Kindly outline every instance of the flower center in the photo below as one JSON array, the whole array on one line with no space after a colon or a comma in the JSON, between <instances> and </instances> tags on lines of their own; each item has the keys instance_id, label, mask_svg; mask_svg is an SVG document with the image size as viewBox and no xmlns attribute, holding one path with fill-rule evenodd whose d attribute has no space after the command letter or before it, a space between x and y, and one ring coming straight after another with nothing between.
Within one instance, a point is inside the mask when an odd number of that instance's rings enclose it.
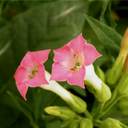
<instances>
[{"instance_id":1,"label":"flower center","mask_svg":"<svg viewBox=\"0 0 128 128\"><path fill-rule=\"evenodd\" d=\"M80 62L79 61L79 57L77 57L77 62L76 62L74 67L69 69L73 71L75 72L79 71L81 68L82 67Z\"/></svg>"},{"instance_id":2,"label":"flower center","mask_svg":"<svg viewBox=\"0 0 128 128\"><path fill-rule=\"evenodd\" d=\"M36 75L38 71L36 70L32 70L31 75L28 75L30 79L33 79L35 75Z\"/></svg>"},{"instance_id":3,"label":"flower center","mask_svg":"<svg viewBox=\"0 0 128 128\"><path fill-rule=\"evenodd\" d=\"M38 71L37 70L33 70L32 73L34 75L36 75Z\"/></svg>"}]
</instances>

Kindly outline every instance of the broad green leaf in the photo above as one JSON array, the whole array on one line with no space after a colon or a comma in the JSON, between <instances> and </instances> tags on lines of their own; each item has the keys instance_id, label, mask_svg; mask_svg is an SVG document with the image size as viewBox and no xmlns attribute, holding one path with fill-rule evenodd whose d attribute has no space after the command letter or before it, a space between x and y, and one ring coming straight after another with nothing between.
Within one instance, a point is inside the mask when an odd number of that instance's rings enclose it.
<instances>
[{"instance_id":1,"label":"broad green leaf","mask_svg":"<svg viewBox=\"0 0 128 128\"><path fill-rule=\"evenodd\" d=\"M5 128L6 126L6 128L13 124L16 120L17 122L17 119L19 115L19 111L17 110L12 107L11 107L6 104L1 104L0 102L0 111L1 109L0 114L0 128Z\"/></svg>"},{"instance_id":2,"label":"broad green leaf","mask_svg":"<svg viewBox=\"0 0 128 128\"><path fill-rule=\"evenodd\" d=\"M38 127L35 121L33 112L31 108L30 109L30 105L29 107L26 102L22 100L18 97L12 93L8 91L7 92L15 103L20 110L30 119L30 122L33 127L38 128Z\"/></svg>"},{"instance_id":3,"label":"broad green leaf","mask_svg":"<svg viewBox=\"0 0 128 128\"><path fill-rule=\"evenodd\" d=\"M111 54L112 55L116 57L118 54L120 49L121 39L122 41L122 36L117 33L117 32L110 27L99 21L95 19L94 18L87 15L85 15L85 17L87 21L95 33L99 39L103 44L106 48Z\"/></svg>"},{"instance_id":4,"label":"broad green leaf","mask_svg":"<svg viewBox=\"0 0 128 128\"><path fill-rule=\"evenodd\" d=\"M104 23L109 26L113 28L114 30L116 26L116 24L114 20L111 15L111 1L109 0L105 0L103 6L102 5L102 10L100 18L100 20L103 24Z\"/></svg>"},{"instance_id":5,"label":"broad green leaf","mask_svg":"<svg viewBox=\"0 0 128 128\"><path fill-rule=\"evenodd\" d=\"M16 16L4 27L0 31L0 72L1 70L0 77L0 86L1 94L5 92L8 88L10 92L12 92L17 91L16 93L19 93L17 89L14 83L10 82L13 78L13 76L20 62L27 51L34 51L48 49L55 49L61 47L80 34L84 24L85 19L83 14L87 12L88 6L88 2L70 2L47 2L35 7ZM61 98L49 91L43 90L39 93L42 93L38 95L38 90L34 96L34 89L36 92L36 88L30 89L29 87L27 95L27 102L22 99L19 100L19 97L14 98L13 93L10 94L15 102L18 106L26 115L30 120L34 120L33 118L39 119L43 111L44 107L51 105L66 105L64 101ZM53 61L53 55L52 51L49 56L49 60L45 64L46 69L50 72ZM25 105L29 105L33 104L34 111L31 114L31 110L23 105L25 103ZM11 87L15 90L12 91Z\"/></svg>"},{"instance_id":6,"label":"broad green leaf","mask_svg":"<svg viewBox=\"0 0 128 128\"><path fill-rule=\"evenodd\" d=\"M69 41L76 37L81 31L84 24L84 18L83 13L86 13L87 11L88 4L85 2L54 2L56 3L49 2L34 8L23 13L13 18L12 20L7 26L0 30L0 36L1 34L0 41L0 71L1 69L0 83L1 87L3 86L14 73L20 62L23 57L28 50L32 51L34 50L53 49L61 47ZM50 71L52 62L53 53L49 54L52 55L49 59L49 63L46 68Z\"/></svg>"}]
</instances>

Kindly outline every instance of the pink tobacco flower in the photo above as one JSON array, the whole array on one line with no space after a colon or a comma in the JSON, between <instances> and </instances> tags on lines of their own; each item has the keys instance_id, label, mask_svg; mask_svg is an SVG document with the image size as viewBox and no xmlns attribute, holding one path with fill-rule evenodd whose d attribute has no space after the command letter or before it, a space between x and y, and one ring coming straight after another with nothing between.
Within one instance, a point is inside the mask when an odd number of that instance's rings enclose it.
<instances>
[{"instance_id":1,"label":"pink tobacco flower","mask_svg":"<svg viewBox=\"0 0 128 128\"><path fill-rule=\"evenodd\" d=\"M43 50L45 51L31 52L28 51L22 60L20 65L16 71L15 75L14 76L17 86L18 89L21 94L26 101L26 96L25 98L28 88L29 87L35 87L39 86L43 84L49 84L46 79L45 76L45 69L43 65L46 60L48 59L48 55L50 51L51 50Z\"/></svg>"},{"instance_id":2,"label":"pink tobacco flower","mask_svg":"<svg viewBox=\"0 0 128 128\"><path fill-rule=\"evenodd\" d=\"M53 51L55 55L54 60L55 62L52 67L52 75L50 79L51 80L64 81L68 80L66 81L71 85L77 85L83 88L84 88L84 78L86 74L86 66L88 66L94 62L96 58L100 57L101 55L96 51L95 47L91 45L86 43L86 41L82 36L82 34L80 34L80 35L71 41L67 44L60 48L56 50L53 50Z\"/></svg>"}]
</instances>

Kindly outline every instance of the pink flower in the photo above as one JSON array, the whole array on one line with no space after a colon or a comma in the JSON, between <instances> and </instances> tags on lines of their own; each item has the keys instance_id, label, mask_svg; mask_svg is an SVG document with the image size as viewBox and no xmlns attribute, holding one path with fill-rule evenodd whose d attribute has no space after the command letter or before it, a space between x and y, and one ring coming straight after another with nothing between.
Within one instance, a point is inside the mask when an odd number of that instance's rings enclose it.
<instances>
[{"instance_id":1,"label":"pink flower","mask_svg":"<svg viewBox=\"0 0 128 128\"><path fill-rule=\"evenodd\" d=\"M50 80L64 81L68 80L66 81L71 85L77 85L83 88L84 88L84 78L86 74L86 66L88 66L94 62L96 58L100 57L101 55L96 51L95 47L91 45L86 43L86 41L82 36L82 34L80 34L80 35L61 48L53 51L55 55L54 60L55 62L52 67L52 74Z\"/></svg>"},{"instance_id":2,"label":"pink flower","mask_svg":"<svg viewBox=\"0 0 128 128\"><path fill-rule=\"evenodd\" d=\"M45 76L45 69L43 65L46 60L48 59L48 55L50 51L51 50L43 50L45 51L31 52L28 51L22 60L20 65L16 71L15 75L14 76L17 86L18 89L21 94L26 101L26 94L28 89L28 85L30 87L35 87L39 86L43 84L49 84L46 79Z\"/></svg>"}]
</instances>

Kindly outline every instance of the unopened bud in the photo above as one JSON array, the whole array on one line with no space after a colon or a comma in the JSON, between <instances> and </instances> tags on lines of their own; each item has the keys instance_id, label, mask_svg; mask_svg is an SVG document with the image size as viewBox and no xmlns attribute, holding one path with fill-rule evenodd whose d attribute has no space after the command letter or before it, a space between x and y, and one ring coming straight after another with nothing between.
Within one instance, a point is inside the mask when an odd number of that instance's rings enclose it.
<instances>
[{"instance_id":1,"label":"unopened bud","mask_svg":"<svg viewBox=\"0 0 128 128\"><path fill-rule=\"evenodd\" d=\"M124 76L123 76L119 82L117 86L117 91L119 95L123 96L127 96L128 94L128 74Z\"/></svg>"},{"instance_id":2,"label":"unopened bud","mask_svg":"<svg viewBox=\"0 0 128 128\"><path fill-rule=\"evenodd\" d=\"M100 128L127 128L127 126L123 124L119 121L115 119L111 118L108 118L104 120L101 125Z\"/></svg>"},{"instance_id":3,"label":"unopened bud","mask_svg":"<svg viewBox=\"0 0 128 128\"><path fill-rule=\"evenodd\" d=\"M122 74L123 64L123 57L118 64L115 63L113 67L112 67L108 73L107 78L107 82L110 87L114 87L118 82Z\"/></svg>"},{"instance_id":4,"label":"unopened bud","mask_svg":"<svg viewBox=\"0 0 128 128\"><path fill-rule=\"evenodd\" d=\"M56 106L52 106L50 107L46 107L45 110L47 113L58 117L64 120L73 119L76 115L76 113L69 108L67 107L60 107Z\"/></svg>"},{"instance_id":5,"label":"unopened bud","mask_svg":"<svg viewBox=\"0 0 128 128\"><path fill-rule=\"evenodd\" d=\"M83 118L80 123L80 128L93 128L93 125L91 120L87 118Z\"/></svg>"}]
</instances>

